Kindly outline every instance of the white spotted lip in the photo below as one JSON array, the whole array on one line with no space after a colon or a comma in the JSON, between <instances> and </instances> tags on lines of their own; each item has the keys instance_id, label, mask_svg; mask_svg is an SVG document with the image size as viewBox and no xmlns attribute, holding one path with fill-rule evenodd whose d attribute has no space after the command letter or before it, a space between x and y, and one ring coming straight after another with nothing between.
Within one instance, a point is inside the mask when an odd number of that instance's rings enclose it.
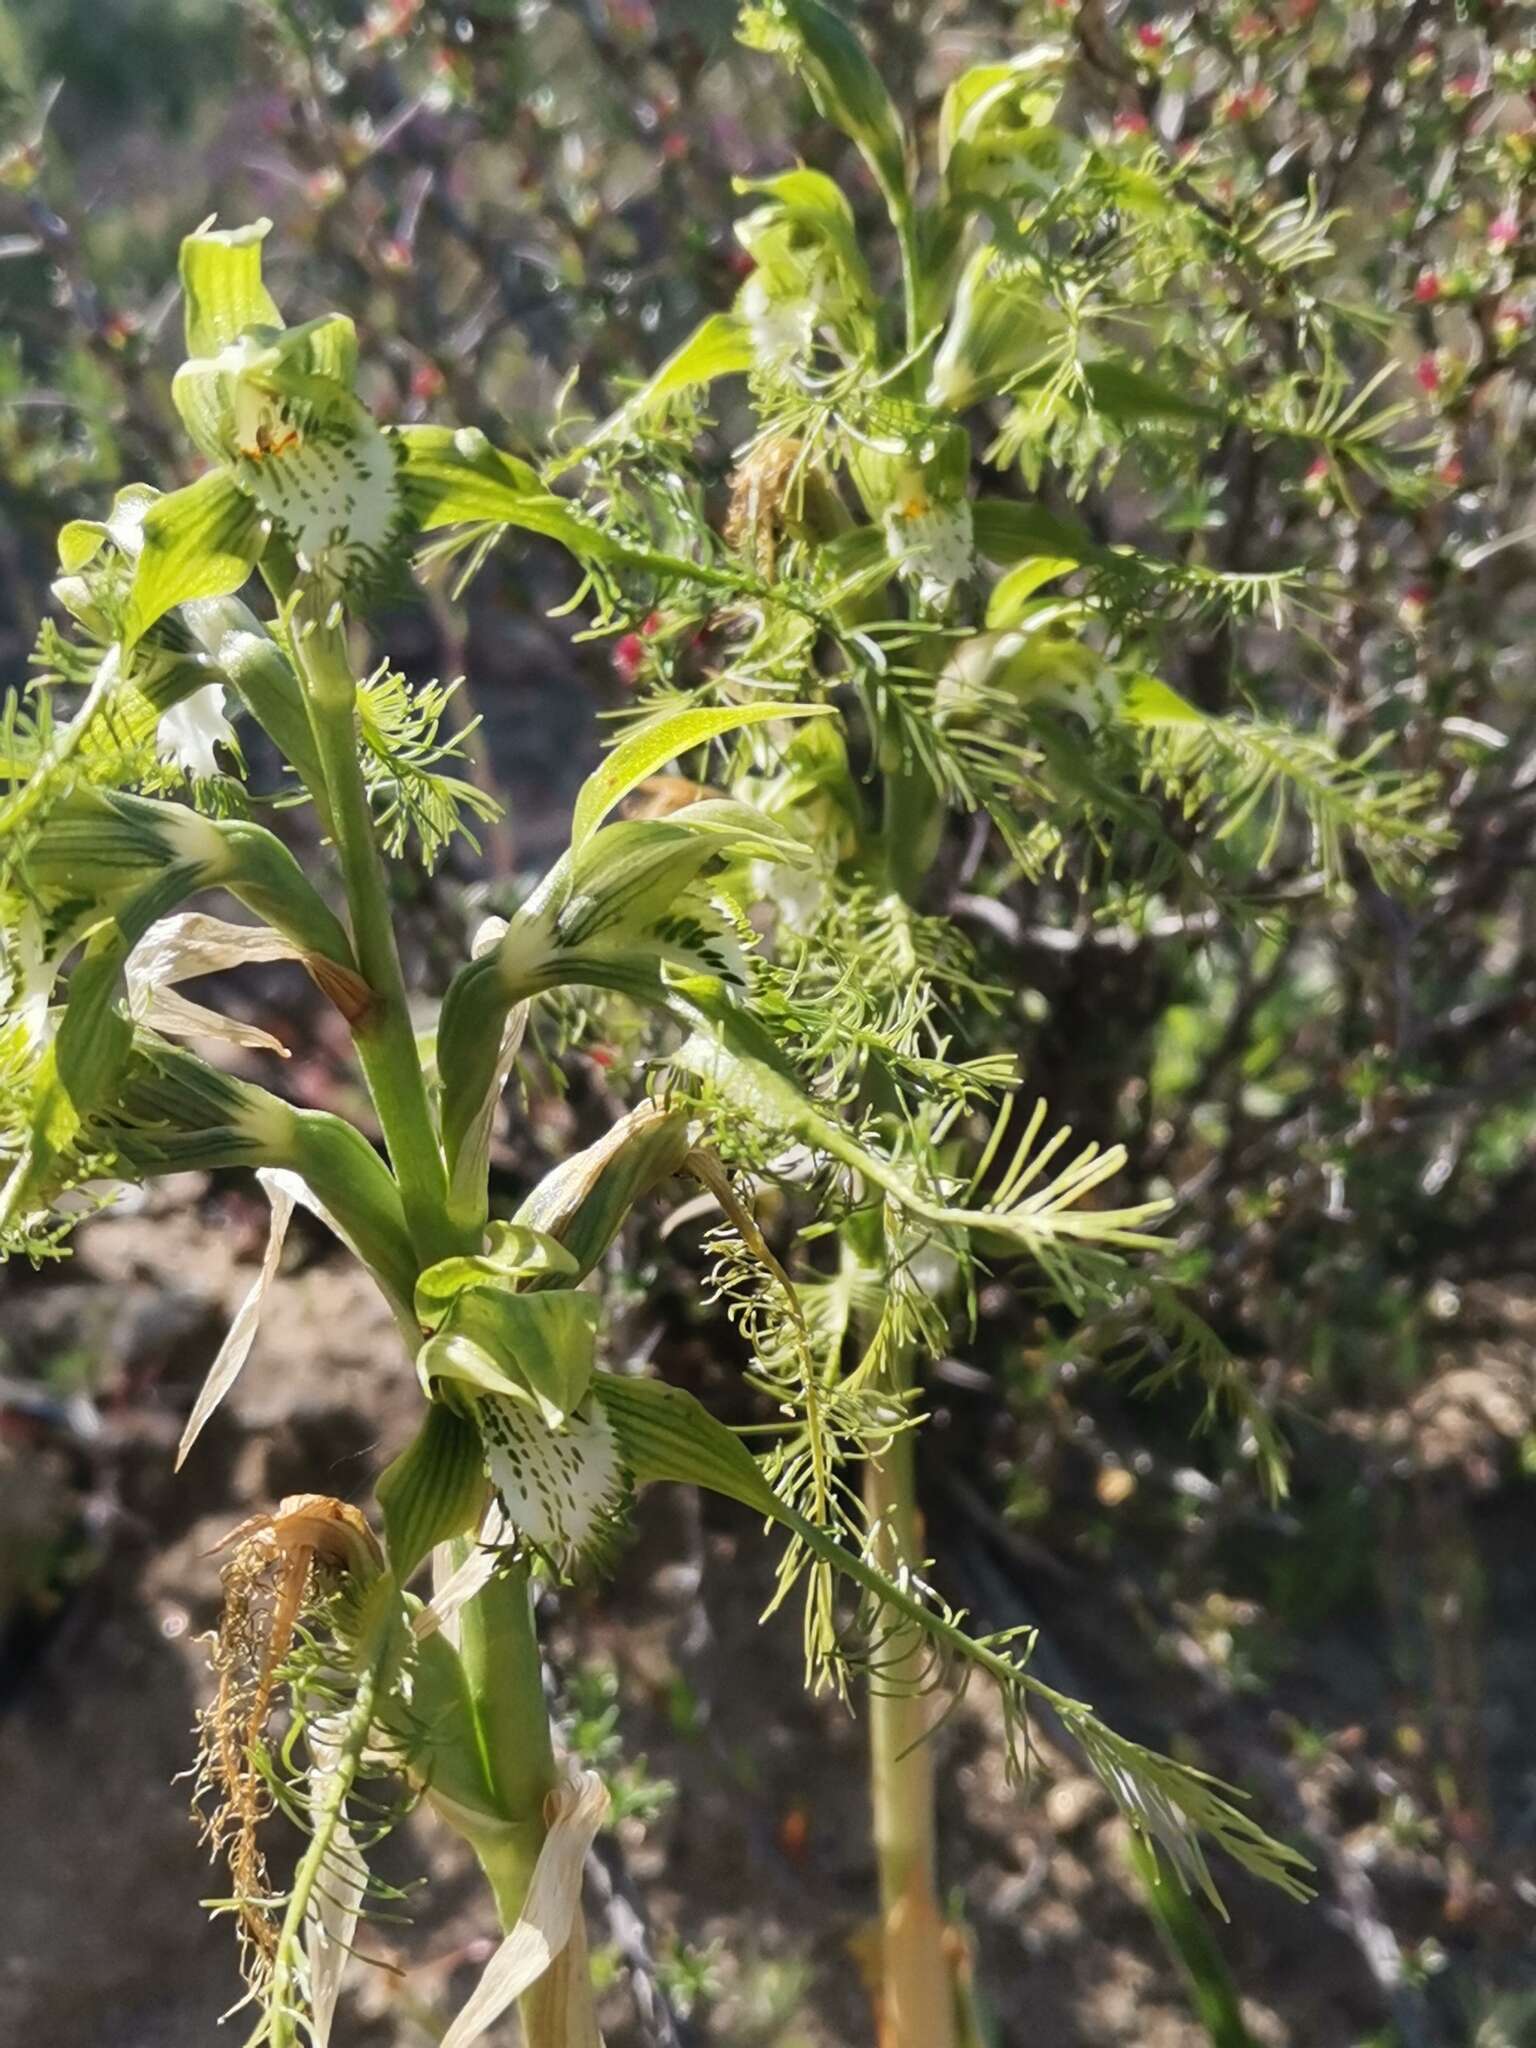
<instances>
[{"instance_id":1,"label":"white spotted lip","mask_svg":"<svg viewBox=\"0 0 1536 2048\"><path fill-rule=\"evenodd\" d=\"M599 1403L591 1396L554 1431L529 1406L512 1398L480 1398L475 1405L489 1473L513 1535L560 1570L567 1570L607 1534L620 1510L624 1492L623 1471L613 1431Z\"/></svg>"}]
</instances>

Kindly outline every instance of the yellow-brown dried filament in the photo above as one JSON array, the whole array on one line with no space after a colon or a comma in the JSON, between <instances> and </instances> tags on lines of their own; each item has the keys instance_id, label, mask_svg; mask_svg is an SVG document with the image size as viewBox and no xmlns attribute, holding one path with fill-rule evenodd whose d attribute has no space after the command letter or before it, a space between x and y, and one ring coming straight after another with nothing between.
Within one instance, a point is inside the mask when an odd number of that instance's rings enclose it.
<instances>
[{"instance_id":1,"label":"yellow-brown dried filament","mask_svg":"<svg viewBox=\"0 0 1536 2048\"><path fill-rule=\"evenodd\" d=\"M797 471L805 445L792 435L764 435L751 448L734 471L731 482L731 498L725 529L727 541L734 547L747 550L753 568L759 576L772 577L776 564L778 538L786 506L797 485Z\"/></svg>"},{"instance_id":2,"label":"yellow-brown dried filament","mask_svg":"<svg viewBox=\"0 0 1536 2048\"><path fill-rule=\"evenodd\" d=\"M285 1498L273 1514L254 1517L237 1527L217 1548L231 1552L222 1572L223 1604L210 1659L217 1683L214 1697L199 1715L200 1749L193 1800L211 1856L222 1856L230 1873L241 1942L243 1973L254 1991L265 1987L276 1948L280 1901L272 1895L258 1831L274 1806L271 1785L256 1759L272 1716L277 1680L302 1617L350 1570L376 1571L382 1562L376 1541L357 1509L327 1496L302 1495Z\"/></svg>"}]
</instances>

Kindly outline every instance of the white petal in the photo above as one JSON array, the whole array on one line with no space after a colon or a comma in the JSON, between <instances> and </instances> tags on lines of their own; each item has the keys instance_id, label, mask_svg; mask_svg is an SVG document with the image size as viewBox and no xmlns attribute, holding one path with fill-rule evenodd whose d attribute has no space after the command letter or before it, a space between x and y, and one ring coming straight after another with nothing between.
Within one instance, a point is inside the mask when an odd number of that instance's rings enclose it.
<instances>
[{"instance_id":1,"label":"white petal","mask_svg":"<svg viewBox=\"0 0 1536 2048\"><path fill-rule=\"evenodd\" d=\"M579 1907L582 1870L587 1851L608 1810L608 1795L597 1773L573 1771L551 1797L556 1812L536 1863L521 1916L488 1963L478 1985L444 2037L440 2048L470 2048L550 1967L570 1941Z\"/></svg>"},{"instance_id":2,"label":"white petal","mask_svg":"<svg viewBox=\"0 0 1536 2048\"><path fill-rule=\"evenodd\" d=\"M259 1169L257 1176L267 1195L271 1210L268 1242L260 1270L237 1313L193 1407L177 1450L175 1469L180 1469L201 1431L233 1385L248 1356L256 1333L265 1296L275 1278L295 1200L289 1187L279 1184L294 1177Z\"/></svg>"},{"instance_id":3,"label":"white petal","mask_svg":"<svg viewBox=\"0 0 1536 2048\"><path fill-rule=\"evenodd\" d=\"M768 364L781 366L794 362L808 351L814 336L819 309L813 299L783 299L773 297L755 275L743 290L742 305L754 351Z\"/></svg>"},{"instance_id":4,"label":"white petal","mask_svg":"<svg viewBox=\"0 0 1536 2048\"><path fill-rule=\"evenodd\" d=\"M253 962L267 962L301 957L302 949L267 926L238 924L204 913L190 912L168 917L155 923L135 947L128 963L130 990L136 981L178 982Z\"/></svg>"},{"instance_id":5,"label":"white petal","mask_svg":"<svg viewBox=\"0 0 1536 2048\"><path fill-rule=\"evenodd\" d=\"M480 1106L464 1133L455 1158L449 1196L450 1208L475 1206L482 1200L497 1107L524 1037L529 1007L525 1001L514 1006L504 1025L495 1065ZM490 951L499 940L499 932L480 951ZM486 936L486 926L482 926L480 937ZM501 921L487 919L487 925Z\"/></svg>"},{"instance_id":6,"label":"white petal","mask_svg":"<svg viewBox=\"0 0 1536 2048\"><path fill-rule=\"evenodd\" d=\"M311 1896L306 1919L305 1945L308 1969L312 2048L328 2048L336 2004L355 1935L368 1880L367 1866L344 1817L336 1824L321 1881ZM309 1776L311 1809L317 1808L335 1771L336 1748L312 1725L309 1742L314 1760Z\"/></svg>"},{"instance_id":7,"label":"white petal","mask_svg":"<svg viewBox=\"0 0 1536 2048\"><path fill-rule=\"evenodd\" d=\"M957 585L970 576L975 556L973 514L969 500L948 502L919 498L889 509L883 520L889 548L903 578L916 584L923 603L945 603Z\"/></svg>"},{"instance_id":8,"label":"white petal","mask_svg":"<svg viewBox=\"0 0 1536 2048\"><path fill-rule=\"evenodd\" d=\"M457 1614L490 1580L501 1561L500 1551L489 1541L490 1517L479 1542L455 1568L449 1546L440 1544L433 1554L434 1593L430 1602L419 1610L412 1620L412 1631L419 1641L441 1629L448 1641L458 1646Z\"/></svg>"},{"instance_id":9,"label":"white petal","mask_svg":"<svg viewBox=\"0 0 1536 2048\"><path fill-rule=\"evenodd\" d=\"M146 992L140 1005L132 1011L138 1022L166 1037L205 1039L275 1053L283 1058L289 1057L288 1049L279 1039L259 1027L236 1020L179 995L174 989L162 986Z\"/></svg>"},{"instance_id":10,"label":"white petal","mask_svg":"<svg viewBox=\"0 0 1536 2048\"><path fill-rule=\"evenodd\" d=\"M161 715L157 728L156 747L160 759L175 762L186 774L205 779L219 772L214 746L233 741L233 729L224 713L224 686L211 683L195 691Z\"/></svg>"},{"instance_id":11,"label":"white petal","mask_svg":"<svg viewBox=\"0 0 1536 2048\"><path fill-rule=\"evenodd\" d=\"M129 1009L137 1021L168 1036L213 1038L229 1043L273 1050L286 1058L287 1050L277 1039L253 1026L245 1025L169 992L172 984L249 963L300 958L303 950L267 926L237 924L203 913L184 913L156 922L132 951L126 967Z\"/></svg>"},{"instance_id":12,"label":"white petal","mask_svg":"<svg viewBox=\"0 0 1536 2048\"><path fill-rule=\"evenodd\" d=\"M550 1428L522 1401L488 1396L476 1402L476 1418L484 1440L488 1473L511 1526L503 1540L518 1536L562 1570L573 1564L619 1508L622 1497L622 1474L616 1441L602 1405L592 1396L557 1429Z\"/></svg>"}]
</instances>

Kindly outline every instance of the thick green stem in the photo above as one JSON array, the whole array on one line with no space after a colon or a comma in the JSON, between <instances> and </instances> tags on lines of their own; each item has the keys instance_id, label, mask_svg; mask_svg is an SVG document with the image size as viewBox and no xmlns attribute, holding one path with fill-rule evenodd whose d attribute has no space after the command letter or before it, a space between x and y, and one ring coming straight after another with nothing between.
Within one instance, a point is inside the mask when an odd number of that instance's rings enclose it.
<instances>
[{"instance_id":1,"label":"thick green stem","mask_svg":"<svg viewBox=\"0 0 1536 2048\"><path fill-rule=\"evenodd\" d=\"M365 1012L353 1020L354 1037L402 1195L404 1210L418 1256L425 1264L468 1248L447 1218L445 1172L411 1020L395 936L385 872L357 754L356 687L339 612L329 607L317 617L300 605L295 620L294 645L331 810L335 842L348 903L355 957L372 997Z\"/></svg>"},{"instance_id":2,"label":"thick green stem","mask_svg":"<svg viewBox=\"0 0 1536 2048\"><path fill-rule=\"evenodd\" d=\"M502 1929L510 1929L519 1917L547 1830L546 1803L558 1780L527 1570L519 1566L493 1579L463 1610L459 1648L486 1779L498 1811L511 1825L475 1846L493 1892ZM585 1935L579 1908L571 1939L547 1972L519 2002L525 2048L600 2048L588 1968Z\"/></svg>"},{"instance_id":3,"label":"thick green stem","mask_svg":"<svg viewBox=\"0 0 1536 2048\"><path fill-rule=\"evenodd\" d=\"M956 2038L952 1973L937 1886L936 1805L931 1730L931 1698L921 1687L927 1656L920 1630L898 1626L887 1636L869 1703L870 1781L880 1898L880 2048L954 2048ZM898 1433L864 1468L865 1505L875 1534L872 1561L889 1575L899 1576L921 1557L914 1479L912 1435ZM896 1365L890 1392L898 1396L911 1385L912 1359L904 1352Z\"/></svg>"}]
</instances>

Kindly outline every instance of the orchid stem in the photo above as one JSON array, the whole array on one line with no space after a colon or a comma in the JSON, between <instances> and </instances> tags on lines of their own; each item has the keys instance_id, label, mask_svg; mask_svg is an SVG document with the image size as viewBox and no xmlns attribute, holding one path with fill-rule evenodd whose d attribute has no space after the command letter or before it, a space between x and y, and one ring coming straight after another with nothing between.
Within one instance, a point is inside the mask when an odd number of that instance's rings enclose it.
<instances>
[{"instance_id":1,"label":"orchid stem","mask_svg":"<svg viewBox=\"0 0 1536 2048\"><path fill-rule=\"evenodd\" d=\"M355 956L372 998L367 1012L353 1023L354 1038L399 1184L407 1223L423 1265L476 1246L465 1243L448 1218L446 1173L414 1034L395 935L384 866L357 756L356 721L357 690L339 611L318 594L314 603L302 598L296 612L293 644L332 811L334 837L350 914Z\"/></svg>"}]
</instances>

